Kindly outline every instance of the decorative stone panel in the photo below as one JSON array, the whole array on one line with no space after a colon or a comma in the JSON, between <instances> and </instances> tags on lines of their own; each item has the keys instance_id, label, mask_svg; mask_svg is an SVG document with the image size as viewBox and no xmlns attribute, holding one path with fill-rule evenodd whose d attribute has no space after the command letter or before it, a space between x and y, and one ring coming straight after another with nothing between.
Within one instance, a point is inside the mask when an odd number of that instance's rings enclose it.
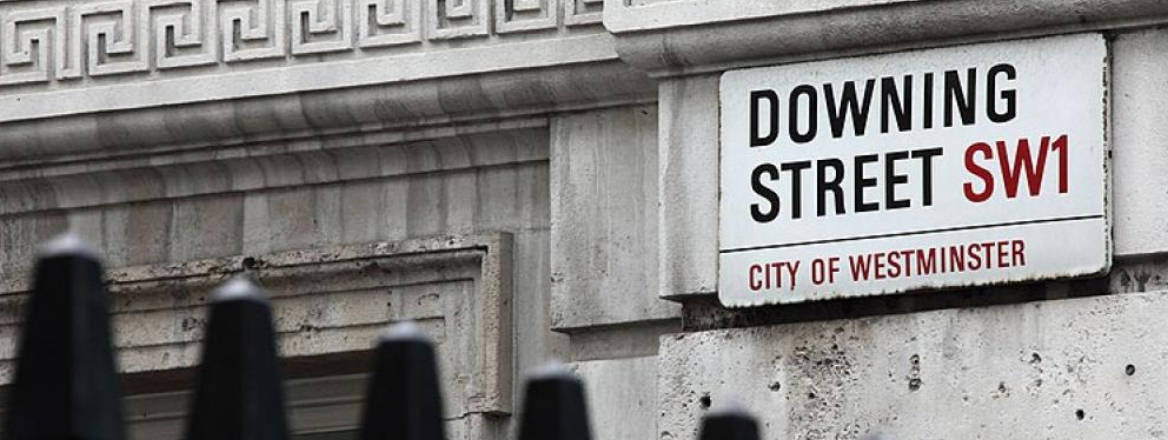
<instances>
[{"instance_id":1,"label":"decorative stone panel","mask_svg":"<svg viewBox=\"0 0 1168 440\"><path fill-rule=\"evenodd\" d=\"M378 332L389 322L414 319L438 344L442 381L446 385L448 417L456 418L474 414L508 414L511 410L511 235L497 234L439 237L279 252L265 255L210 259L177 264L142 266L109 271L108 280L120 369L128 375L128 388L150 387L163 376L185 376L199 361L208 294L215 286L245 269L271 296L280 355L289 364L299 363L332 374L354 367L337 365L354 360L353 354L372 350ZM0 384L11 382L18 333L28 287L11 282L0 302Z\"/></svg>"},{"instance_id":2,"label":"decorative stone panel","mask_svg":"<svg viewBox=\"0 0 1168 440\"><path fill-rule=\"evenodd\" d=\"M332 52L341 52L457 38L479 37L516 32L597 23L602 0L390 0L120 0L114 1L52 2L10 1L0 7L5 50L0 55L0 85L73 79L138 72L164 72L177 68L216 64L227 64ZM422 12L427 11L424 26Z\"/></svg>"},{"instance_id":3,"label":"decorative stone panel","mask_svg":"<svg viewBox=\"0 0 1168 440\"><path fill-rule=\"evenodd\" d=\"M617 57L606 32L599 26L602 0L137 0L41 1L9 0L0 2L0 92L0 123L55 116L300 92L588 62L616 61Z\"/></svg>"}]
</instances>

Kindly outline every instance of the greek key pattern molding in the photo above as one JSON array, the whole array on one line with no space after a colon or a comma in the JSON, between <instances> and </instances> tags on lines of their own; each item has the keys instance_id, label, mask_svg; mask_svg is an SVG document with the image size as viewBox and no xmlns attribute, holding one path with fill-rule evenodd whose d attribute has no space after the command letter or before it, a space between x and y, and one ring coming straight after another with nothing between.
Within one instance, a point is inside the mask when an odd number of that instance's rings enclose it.
<instances>
[{"instance_id":1,"label":"greek key pattern molding","mask_svg":"<svg viewBox=\"0 0 1168 440\"><path fill-rule=\"evenodd\" d=\"M131 73L165 74L173 69L279 59L319 61L319 54L361 51L392 53L391 49L455 39L489 38L524 32L559 30L600 22L603 0L121 0L117 1L52 3L44 2L2 2L0 8L0 86L77 81L85 78Z\"/></svg>"}]
</instances>

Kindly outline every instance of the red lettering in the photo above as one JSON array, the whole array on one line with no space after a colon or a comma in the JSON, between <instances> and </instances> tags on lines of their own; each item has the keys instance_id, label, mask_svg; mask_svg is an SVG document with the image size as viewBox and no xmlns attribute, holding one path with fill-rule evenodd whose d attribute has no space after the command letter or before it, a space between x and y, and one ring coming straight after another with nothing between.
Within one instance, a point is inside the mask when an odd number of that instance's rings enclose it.
<instances>
[{"instance_id":1,"label":"red lettering","mask_svg":"<svg viewBox=\"0 0 1168 440\"><path fill-rule=\"evenodd\" d=\"M1009 262L1007 258L1009 254L1009 248L1006 246L1010 243L1006 241L1000 241L996 243L997 267L1008 267L1010 266Z\"/></svg>"},{"instance_id":2,"label":"red lettering","mask_svg":"<svg viewBox=\"0 0 1168 440\"><path fill-rule=\"evenodd\" d=\"M795 264L787 263L789 281L790 279L790 290L794 290L796 283L796 273L799 265L802 261L797 260L793 263Z\"/></svg>"},{"instance_id":3,"label":"red lettering","mask_svg":"<svg viewBox=\"0 0 1168 440\"><path fill-rule=\"evenodd\" d=\"M1024 249L1025 245L1023 240L1014 240L1012 244L1013 262L1013 266L1023 266L1027 263L1025 263Z\"/></svg>"},{"instance_id":4,"label":"red lettering","mask_svg":"<svg viewBox=\"0 0 1168 440\"><path fill-rule=\"evenodd\" d=\"M955 250L951 248L948 253L950 258L948 266L950 271L955 272L961 272L965 271L965 253L960 251Z\"/></svg>"},{"instance_id":5,"label":"red lettering","mask_svg":"<svg viewBox=\"0 0 1168 440\"><path fill-rule=\"evenodd\" d=\"M1056 139L1051 148L1057 152L1059 156L1058 160L1059 174L1059 193L1068 193L1068 136L1064 134Z\"/></svg>"},{"instance_id":6,"label":"red lettering","mask_svg":"<svg viewBox=\"0 0 1168 440\"><path fill-rule=\"evenodd\" d=\"M922 250L916 250L917 266L922 274L929 274L933 273L934 268L936 261L936 249L931 248L926 251Z\"/></svg>"},{"instance_id":7,"label":"red lettering","mask_svg":"<svg viewBox=\"0 0 1168 440\"><path fill-rule=\"evenodd\" d=\"M992 174L987 170L976 163L974 159L974 154L979 152L987 159L992 158L992 151L989 145L983 142L979 142L971 145L966 151L965 156L965 165L968 172L981 179L983 186L982 190L978 192L974 191L972 182L965 182L963 188L965 197L970 201L976 203L984 202L992 196L994 188L994 179Z\"/></svg>"},{"instance_id":8,"label":"red lettering","mask_svg":"<svg viewBox=\"0 0 1168 440\"><path fill-rule=\"evenodd\" d=\"M906 273L911 273L912 269L912 258L915 252L920 252L920 250L903 250L899 252L902 261L904 265L904 269Z\"/></svg>"},{"instance_id":9,"label":"red lettering","mask_svg":"<svg viewBox=\"0 0 1168 440\"><path fill-rule=\"evenodd\" d=\"M1022 171L1025 171L1030 196L1037 196L1040 191L1046 160L1047 152L1049 148L1049 136L1042 136L1037 162L1033 161L1031 157L1029 141L1025 138L1020 138L1016 147L1012 165L1009 158L1005 141L996 141L998 158L1002 174L1007 198L1016 198L1018 186Z\"/></svg>"},{"instance_id":10,"label":"red lettering","mask_svg":"<svg viewBox=\"0 0 1168 440\"><path fill-rule=\"evenodd\" d=\"M851 268L852 278L854 280L867 280L869 277L871 254L867 254L865 255L855 255L849 256L849 264Z\"/></svg>"},{"instance_id":11,"label":"red lettering","mask_svg":"<svg viewBox=\"0 0 1168 440\"><path fill-rule=\"evenodd\" d=\"M968 267L970 271L975 271L981 269L981 255L978 251L980 250L980 244L975 243L967 246L966 249L968 252L969 261L968 263Z\"/></svg>"},{"instance_id":12,"label":"red lettering","mask_svg":"<svg viewBox=\"0 0 1168 440\"><path fill-rule=\"evenodd\" d=\"M888 278L898 278L901 274L901 265L896 252L890 252L887 259L890 267L888 271Z\"/></svg>"}]
</instances>

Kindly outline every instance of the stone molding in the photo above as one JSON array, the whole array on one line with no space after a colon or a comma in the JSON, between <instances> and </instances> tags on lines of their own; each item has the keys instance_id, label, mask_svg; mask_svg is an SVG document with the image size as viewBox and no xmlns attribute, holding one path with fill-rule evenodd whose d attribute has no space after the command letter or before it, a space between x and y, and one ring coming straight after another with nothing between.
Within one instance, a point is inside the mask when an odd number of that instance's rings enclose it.
<instances>
[{"instance_id":1,"label":"stone molding","mask_svg":"<svg viewBox=\"0 0 1168 440\"><path fill-rule=\"evenodd\" d=\"M938 1L934 0L809 0L786 2L751 0L605 0L604 26L616 37L616 49L624 61L657 77L701 74L748 66L786 63L826 58L982 41L1161 24L1168 21L1168 4L1154 0L1090 0L1071 2L1060 0L1040 0L1021 2L1001 2L977 0Z\"/></svg>"},{"instance_id":2,"label":"stone molding","mask_svg":"<svg viewBox=\"0 0 1168 440\"><path fill-rule=\"evenodd\" d=\"M500 123L465 125L454 129L420 130L370 133L358 136L345 135L319 140L258 142L242 146L220 146L214 151L164 151L129 157L91 158L80 165L72 163L40 163L31 168L0 166L0 215L25 215L63 209L70 210L133 203L285 189L307 186L336 184L547 161L547 151L522 147L546 138L547 118L537 119L515 119Z\"/></svg>"},{"instance_id":3,"label":"stone molding","mask_svg":"<svg viewBox=\"0 0 1168 440\"><path fill-rule=\"evenodd\" d=\"M338 143L351 144L366 141L371 145L421 132L459 132L462 128L496 124L506 125L508 120L543 116L550 113L653 101L656 87L647 76L616 60L602 62L437 79L197 103L175 106L160 106L124 111L89 113L0 124L0 168L29 170L55 164L70 166L83 162L116 160L121 157L204 154L245 149L258 144L295 149L326 147Z\"/></svg>"},{"instance_id":4,"label":"stone molding","mask_svg":"<svg viewBox=\"0 0 1168 440\"><path fill-rule=\"evenodd\" d=\"M438 342L440 362L448 384L458 384L457 389L449 390L452 418L472 414L508 414L512 411L511 236L505 233L437 237L278 252L264 255L208 259L179 263L112 269L107 272L111 309L115 317L114 339L122 372L130 374L164 374L193 367L197 361L208 293L218 284L245 270L271 294L280 355L290 361L306 357L319 359L373 348L376 333L391 320L414 319ZM29 287L24 280L5 282L0 288L0 384L11 380L18 330Z\"/></svg>"},{"instance_id":5,"label":"stone molding","mask_svg":"<svg viewBox=\"0 0 1168 440\"><path fill-rule=\"evenodd\" d=\"M448 124L654 101L654 85L641 71L657 76L687 75L744 66L1033 35L1158 24L1168 19L1168 4L1154 0L991 2L975 0L809 0L793 2L730 0L135 0L40 1L4 0L0 2L0 159L60 160L63 154L136 152L144 144L187 149L276 138Z\"/></svg>"},{"instance_id":6,"label":"stone molding","mask_svg":"<svg viewBox=\"0 0 1168 440\"><path fill-rule=\"evenodd\" d=\"M85 155L140 154L143 148L198 149L279 139L457 125L464 123L652 101L655 85L642 73L621 62L601 24L601 0L130 0L46 1L0 0L0 160L33 162L86 160Z\"/></svg>"},{"instance_id":7,"label":"stone molding","mask_svg":"<svg viewBox=\"0 0 1168 440\"><path fill-rule=\"evenodd\" d=\"M548 31L561 38L570 34L570 28L599 23L601 0L522 0L493 2L489 0L250 0L245 2L216 0L98 0L78 2L50 2L12 1L0 3L3 44L0 54L0 86L51 83L60 88L89 85L83 80L115 75L145 73L160 79L185 75L182 69L212 65L220 69L266 60L283 61L253 69L261 73L291 66L328 63L320 54L344 53L358 59L394 57L423 49L434 52L462 46L445 40L484 40L489 45L500 45L509 34ZM9 121L17 116L6 111L0 119ZM527 58L538 57L540 53L527 53Z\"/></svg>"}]
</instances>

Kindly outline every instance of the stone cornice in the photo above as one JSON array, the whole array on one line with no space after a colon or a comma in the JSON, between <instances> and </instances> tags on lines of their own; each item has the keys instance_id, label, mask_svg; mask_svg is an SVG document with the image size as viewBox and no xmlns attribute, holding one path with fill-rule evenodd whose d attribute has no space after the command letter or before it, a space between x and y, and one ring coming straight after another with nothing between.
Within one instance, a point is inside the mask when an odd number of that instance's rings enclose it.
<instances>
[{"instance_id":1,"label":"stone cornice","mask_svg":"<svg viewBox=\"0 0 1168 440\"><path fill-rule=\"evenodd\" d=\"M548 161L547 150L526 147L546 141L547 119L511 119L507 122L431 130L379 133L344 139L332 139L322 144L313 140L294 142L262 142L235 147L176 152L143 151L140 155L124 158L90 159L77 164L36 163L0 172L0 216L30 214L58 210L71 210L118 204L170 200L236 193L254 193L319 185L326 185L486 168Z\"/></svg>"},{"instance_id":2,"label":"stone cornice","mask_svg":"<svg viewBox=\"0 0 1168 440\"><path fill-rule=\"evenodd\" d=\"M286 140L297 142L463 124L656 100L656 86L647 76L691 75L739 67L966 42L1155 24L1168 21L1168 4L1158 0L1036 0L1024 2L969 0L810 0L779 2L755 0L245 0L129 0L47 1L0 0L0 160L6 168L71 163L93 159L225 148Z\"/></svg>"},{"instance_id":3,"label":"stone cornice","mask_svg":"<svg viewBox=\"0 0 1168 440\"><path fill-rule=\"evenodd\" d=\"M754 0L673 0L667 1L605 0L604 24L617 38L617 50L623 60L658 77L699 74L746 66L772 64L969 42L1161 24L1168 21L1168 3L1156 0L1033 0L1022 2L974 0L809 0L782 2Z\"/></svg>"},{"instance_id":4,"label":"stone cornice","mask_svg":"<svg viewBox=\"0 0 1168 440\"><path fill-rule=\"evenodd\" d=\"M9 1L0 3L0 86L6 98L34 94L38 99L22 101L23 106L0 106L0 122L96 110L102 111L151 105L162 105L363 85L609 59L615 58L600 26L600 0L523 0L493 2L489 0L255 0L236 2L217 0L113 0L57 1ZM215 85L173 80L224 78ZM69 90L84 90L96 95L80 101ZM127 94L126 87L146 86L145 90Z\"/></svg>"},{"instance_id":5,"label":"stone cornice","mask_svg":"<svg viewBox=\"0 0 1168 440\"><path fill-rule=\"evenodd\" d=\"M94 81L91 86L83 84L40 88L30 87L16 88L13 93L0 95L0 121L7 122L88 113L248 98L412 81L583 63L611 61L617 58L607 34L594 33L560 38L552 38L496 45L403 54L395 56L375 56L326 62L297 63L273 68L224 68L205 75L167 75L165 71L156 72L157 79L131 78L123 82Z\"/></svg>"},{"instance_id":6,"label":"stone cornice","mask_svg":"<svg viewBox=\"0 0 1168 440\"><path fill-rule=\"evenodd\" d=\"M286 143L290 146L315 144L326 145L340 138L351 144L353 139L368 138L372 142L398 132L485 123L548 113L654 101L656 88L648 77L616 59L611 61L384 84L170 106L155 106L115 112L94 112L0 124L0 160L6 169L51 163L65 165L95 159L108 160L147 153L154 156L186 153L193 150L229 149L259 143Z\"/></svg>"},{"instance_id":7,"label":"stone cornice","mask_svg":"<svg viewBox=\"0 0 1168 440\"><path fill-rule=\"evenodd\" d=\"M155 0L0 1L0 163L85 160L88 155L138 154L145 149L189 150L286 138L295 139L447 125L652 100L656 87L644 74L621 62L600 22L601 0L247 0Z\"/></svg>"}]
</instances>

